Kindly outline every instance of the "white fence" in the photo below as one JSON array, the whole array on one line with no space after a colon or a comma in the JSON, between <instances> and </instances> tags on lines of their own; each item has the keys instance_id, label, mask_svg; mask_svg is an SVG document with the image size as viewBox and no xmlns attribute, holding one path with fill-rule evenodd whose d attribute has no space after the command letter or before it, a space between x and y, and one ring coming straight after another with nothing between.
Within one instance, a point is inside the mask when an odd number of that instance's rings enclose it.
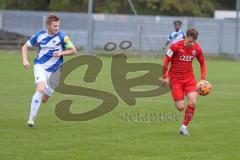
<instances>
[{"instance_id":1,"label":"white fence","mask_svg":"<svg viewBox=\"0 0 240 160\"><path fill-rule=\"evenodd\" d=\"M166 41L166 38L173 29L173 20L181 20L183 23L182 29L185 31L188 27L194 27L199 30L200 35L198 41L206 54L219 54L223 53L233 55L236 53L236 46L240 45L240 41L236 45L236 35L237 31L236 33L236 22L234 19L222 20L218 20L211 18L172 17L160 16L144 16L122 15L94 14L92 18L93 25L92 29L88 27L88 15L81 13L73 13L57 12L56 14L60 16L61 20L61 28L65 33L69 35L76 46L86 49L88 44L88 31L91 31L92 38L93 50L101 48L108 42L114 42L118 43L124 40L132 41L133 45L132 50L153 51L157 51L161 52L161 50ZM0 29L25 35L30 36L37 31L45 29L44 21L49 12L21 11L0 11Z\"/></svg>"}]
</instances>

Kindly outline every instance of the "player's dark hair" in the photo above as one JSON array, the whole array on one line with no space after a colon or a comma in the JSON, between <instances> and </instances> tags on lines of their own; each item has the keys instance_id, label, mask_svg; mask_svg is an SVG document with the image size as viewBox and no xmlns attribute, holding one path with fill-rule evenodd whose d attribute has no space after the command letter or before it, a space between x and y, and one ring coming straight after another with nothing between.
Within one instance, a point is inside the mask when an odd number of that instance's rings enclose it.
<instances>
[{"instance_id":1,"label":"player's dark hair","mask_svg":"<svg viewBox=\"0 0 240 160\"><path fill-rule=\"evenodd\" d=\"M174 25L178 24L177 23L181 25L182 25L182 22L179 20L177 20L173 22Z\"/></svg>"},{"instance_id":2,"label":"player's dark hair","mask_svg":"<svg viewBox=\"0 0 240 160\"><path fill-rule=\"evenodd\" d=\"M195 40L197 40L198 36L198 31L196 29L192 28L190 29L188 29L186 35L186 37L191 37Z\"/></svg>"},{"instance_id":3,"label":"player's dark hair","mask_svg":"<svg viewBox=\"0 0 240 160\"><path fill-rule=\"evenodd\" d=\"M53 21L59 21L60 20L58 16L51 14L49 15L48 16L46 20L46 25L50 25Z\"/></svg>"}]
</instances>

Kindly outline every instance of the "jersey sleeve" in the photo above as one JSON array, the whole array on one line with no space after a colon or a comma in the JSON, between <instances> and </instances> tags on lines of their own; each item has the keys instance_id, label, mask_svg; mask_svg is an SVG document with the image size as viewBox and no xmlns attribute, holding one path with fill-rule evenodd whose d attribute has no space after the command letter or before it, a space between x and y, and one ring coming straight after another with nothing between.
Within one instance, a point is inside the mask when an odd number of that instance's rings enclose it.
<instances>
[{"instance_id":1,"label":"jersey sleeve","mask_svg":"<svg viewBox=\"0 0 240 160\"><path fill-rule=\"evenodd\" d=\"M66 33L61 32L60 35L61 39L61 43L63 47L64 48L68 49L74 46L70 39L67 35L64 34Z\"/></svg>"},{"instance_id":2,"label":"jersey sleeve","mask_svg":"<svg viewBox=\"0 0 240 160\"><path fill-rule=\"evenodd\" d=\"M40 32L39 32L33 35L27 42L28 47L31 47L37 44L37 42L39 35L40 35L44 32L42 31Z\"/></svg>"}]
</instances>

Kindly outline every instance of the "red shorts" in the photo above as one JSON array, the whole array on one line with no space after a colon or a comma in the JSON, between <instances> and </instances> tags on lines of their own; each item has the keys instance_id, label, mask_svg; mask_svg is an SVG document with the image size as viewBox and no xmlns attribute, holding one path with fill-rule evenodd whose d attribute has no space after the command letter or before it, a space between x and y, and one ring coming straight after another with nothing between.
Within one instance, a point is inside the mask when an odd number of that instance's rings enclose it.
<instances>
[{"instance_id":1,"label":"red shorts","mask_svg":"<svg viewBox=\"0 0 240 160\"><path fill-rule=\"evenodd\" d=\"M176 101L182 100L184 99L184 95L185 95L192 92L196 92L196 79L191 77L191 78L186 79L182 80L174 79L170 79L170 83L172 96L175 102Z\"/></svg>"}]
</instances>

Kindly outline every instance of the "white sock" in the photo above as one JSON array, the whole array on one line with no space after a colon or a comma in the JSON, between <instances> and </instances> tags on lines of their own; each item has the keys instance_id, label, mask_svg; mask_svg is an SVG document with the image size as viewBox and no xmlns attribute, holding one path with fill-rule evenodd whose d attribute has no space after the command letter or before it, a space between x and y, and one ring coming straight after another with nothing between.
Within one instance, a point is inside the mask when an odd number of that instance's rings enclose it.
<instances>
[{"instance_id":1,"label":"white sock","mask_svg":"<svg viewBox=\"0 0 240 160\"><path fill-rule=\"evenodd\" d=\"M29 119L34 119L36 116L41 103L42 98L43 94L43 93L36 91L32 98L31 107Z\"/></svg>"}]
</instances>

